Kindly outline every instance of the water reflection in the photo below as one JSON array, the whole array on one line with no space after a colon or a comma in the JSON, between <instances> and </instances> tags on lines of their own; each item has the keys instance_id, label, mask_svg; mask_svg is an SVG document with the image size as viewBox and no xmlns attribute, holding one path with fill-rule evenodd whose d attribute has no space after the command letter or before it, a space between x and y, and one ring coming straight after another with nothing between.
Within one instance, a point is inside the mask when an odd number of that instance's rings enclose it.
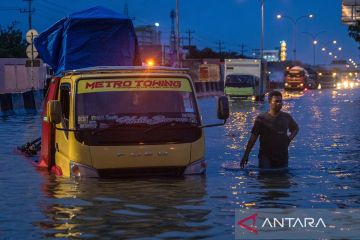
<instances>
[{"instance_id":1,"label":"water reflection","mask_svg":"<svg viewBox=\"0 0 360 240\"><path fill-rule=\"evenodd\" d=\"M65 238L69 237L96 238L102 237L117 238L165 237L170 236L175 232L181 234L182 238L191 237L200 232L205 233L213 227L208 222L210 210L206 205L204 198L206 194L206 182L204 177L194 177L183 179L105 180L95 180L79 181L63 179L51 179L44 184L43 190L50 200L49 204L42 208L47 219L34 224L45 231L44 238L54 237Z\"/></svg>"},{"instance_id":2,"label":"water reflection","mask_svg":"<svg viewBox=\"0 0 360 240\"><path fill-rule=\"evenodd\" d=\"M290 193L289 189L294 186L294 182L292 181L292 177L289 171L283 171L281 172L260 172L256 179L257 184L259 184L259 192L257 192L257 202L259 203L257 207L266 207L271 208L296 206L290 198Z\"/></svg>"},{"instance_id":3,"label":"water reflection","mask_svg":"<svg viewBox=\"0 0 360 240\"><path fill-rule=\"evenodd\" d=\"M224 127L206 129L206 148L207 174L205 178L185 179L89 180L85 181L75 181L70 179L54 178L45 173L41 175L21 157L13 153L15 147L39 136L41 115L28 115L0 117L0 160L3 164L1 169L0 197L0 238L8 239L73 238L107 238L112 239L137 238L196 239L200 238L215 239L233 239L235 208L281 207L314 208L360 208L360 129L358 125L360 114L360 89L356 90L338 91L335 95L331 90L309 91L298 97L294 96L284 97L284 111L289 111L300 125L300 132L290 147L289 160L290 172L281 174L261 174L257 168L257 145L253 150L249 160L249 168L243 171L228 171L221 167L224 162L240 160L254 120L259 113L267 110L268 103L231 103L231 117ZM199 101L205 123L216 123L216 98L210 98Z\"/></svg>"}]
</instances>

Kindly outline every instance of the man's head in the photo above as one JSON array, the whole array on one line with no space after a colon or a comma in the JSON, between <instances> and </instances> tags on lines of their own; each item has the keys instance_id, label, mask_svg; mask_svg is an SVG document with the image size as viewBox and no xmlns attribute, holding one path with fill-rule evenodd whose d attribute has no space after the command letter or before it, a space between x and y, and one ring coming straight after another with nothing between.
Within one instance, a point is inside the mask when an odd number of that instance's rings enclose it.
<instances>
[{"instance_id":1,"label":"man's head","mask_svg":"<svg viewBox=\"0 0 360 240\"><path fill-rule=\"evenodd\" d=\"M270 109L277 113L280 112L280 111L282 107L282 94L278 91L273 91L269 93L268 98L270 106Z\"/></svg>"}]
</instances>

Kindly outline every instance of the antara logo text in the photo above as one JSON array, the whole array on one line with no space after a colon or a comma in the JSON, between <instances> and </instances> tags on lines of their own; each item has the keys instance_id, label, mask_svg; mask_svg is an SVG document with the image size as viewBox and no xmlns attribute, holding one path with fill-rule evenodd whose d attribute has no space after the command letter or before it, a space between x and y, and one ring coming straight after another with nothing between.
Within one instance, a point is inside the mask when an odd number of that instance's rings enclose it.
<instances>
[{"instance_id":1,"label":"antara logo text","mask_svg":"<svg viewBox=\"0 0 360 240\"><path fill-rule=\"evenodd\" d=\"M181 81L158 80L136 80L132 81L128 80L119 80L115 81L104 81L86 82L85 89L109 88L180 88L181 86Z\"/></svg>"},{"instance_id":2,"label":"antara logo text","mask_svg":"<svg viewBox=\"0 0 360 240\"><path fill-rule=\"evenodd\" d=\"M266 228L266 229L271 228L271 229L282 228L319 228L317 227L325 228L327 227L323 219L321 218L312 218L308 217L302 218L287 217L281 218L265 218L259 229L256 223L258 214L254 214L241 220L237 222L238 225L244 229L245 229L253 233L258 233L259 230ZM245 223L252 221L250 225Z\"/></svg>"}]
</instances>

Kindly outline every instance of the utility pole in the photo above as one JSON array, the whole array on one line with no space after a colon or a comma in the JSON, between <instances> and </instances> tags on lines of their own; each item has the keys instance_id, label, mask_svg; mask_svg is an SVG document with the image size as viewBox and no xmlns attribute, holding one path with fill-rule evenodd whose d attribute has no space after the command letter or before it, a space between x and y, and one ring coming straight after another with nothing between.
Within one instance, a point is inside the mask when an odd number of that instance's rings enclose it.
<instances>
[{"instance_id":1,"label":"utility pole","mask_svg":"<svg viewBox=\"0 0 360 240\"><path fill-rule=\"evenodd\" d=\"M219 51L220 56L222 56L222 51L224 43L225 42L223 42L219 40L217 43Z\"/></svg>"},{"instance_id":2,"label":"utility pole","mask_svg":"<svg viewBox=\"0 0 360 240\"><path fill-rule=\"evenodd\" d=\"M188 45L189 49L190 49L192 37L191 38L191 34L195 33L195 31L191 31L190 29L187 31L186 32L188 35Z\"/></svg>"},{"instance_id":3,"label":"utility pole","mask_svg":"<svg viewBox=\"0 0 360 240\"><path fill-rule=\"evenodd\" d=\"M180 38L179 15L179 0L176 0L176 10L175 14L176 18L176 45L177 67L181 67L180 54Z\"/></svg>"},{"instance_id":4,"label":"utility pole","mask_svg":"<svg viewBox=\"0 0 360 240\"><path fill-rule=\"evenodd\" d=\"M246 46L243 42L241 45L239 45L241 49L241 55L244 56L245 50L245 49L247 45Z\"/></svg>"},{"instance_id":5,"label":"utility pole","mask_svg":"<svg viewBox=\"0 0 360 240\"><path fill-rule=\"evenodd\" d=\"M191 34L195 33L195 32L190 30L189 28L188 31L185 32L188 34L188 46L189 56L191 56L191 41L192 39Z\"/></svg>"},{"instance_id":6,"label":"utility pole","mask_svg":"<svg viewBox=\"0 0 360 240\"><path fill-rule=\"evenodd\" d=\"M32 7L32 4L33 0L23 0L23 2L28 2L28 9L20 9L20 13L28 13L28 19L29 25L29 29L32 29L32 15L35 11L35 8Z\"/></svg>"},{"instance_id":7,"label":"utility pole","mask_svg":"<svg viewBox=\"0 0 360 240\"><path fill-rule=\"evenodd\" d=\"M124 7L124 15L127 17L129 17L128 4L127 0L125 0Z\"/></svg>"}]
</instances>

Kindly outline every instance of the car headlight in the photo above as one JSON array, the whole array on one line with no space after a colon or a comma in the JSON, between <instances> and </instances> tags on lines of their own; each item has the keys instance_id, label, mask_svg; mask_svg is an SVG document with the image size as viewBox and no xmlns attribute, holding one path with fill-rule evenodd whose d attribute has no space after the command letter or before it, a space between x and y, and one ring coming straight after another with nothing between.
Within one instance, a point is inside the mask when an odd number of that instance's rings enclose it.
<instances>
[{"instance_id":1,"label":"car headlight","mask_svg":"<svg viewBox=\"0 0 360 240\"><path fill-rule=\"evenodd\" d=\"M187 166L184 172L185 175L192 175L201 174L205 172L206 168L206 164L204 160L205 159L201 159L194 162Z\"/></svg>"},{"instance_id":2,"label":"car headlight","mask_svg":"<svg viewBox=\"0 0 360 240\"><path fill-rule=\"evenodd\" d=\"M70 176L73 177L81 177L94 178L98 178L99 176L97 170L88 166L71 161L70 162Z\"/></svg>"}]
</instances>

